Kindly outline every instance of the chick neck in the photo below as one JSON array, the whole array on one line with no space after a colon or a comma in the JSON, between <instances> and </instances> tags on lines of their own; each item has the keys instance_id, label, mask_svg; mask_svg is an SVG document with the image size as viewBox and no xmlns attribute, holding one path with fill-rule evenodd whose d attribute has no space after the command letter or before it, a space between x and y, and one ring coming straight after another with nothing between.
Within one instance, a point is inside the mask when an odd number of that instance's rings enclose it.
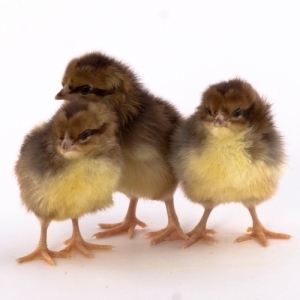
<instances>
[{"instance_id":1,"label":"chick neck","mask_svg":"<svg viewBox=\"0 0 300 300\"><path fill-rule=\"evenodd\" d=\"M133 87L130 91L124 92L126 91L117 91L114 96L109 99L108 103L113 109L116 112L120 126L118 132L125 133L131 126L136 120L144 109L143 98L144 98L142 89L138 87Z\"/></svg>"}]
</instances>

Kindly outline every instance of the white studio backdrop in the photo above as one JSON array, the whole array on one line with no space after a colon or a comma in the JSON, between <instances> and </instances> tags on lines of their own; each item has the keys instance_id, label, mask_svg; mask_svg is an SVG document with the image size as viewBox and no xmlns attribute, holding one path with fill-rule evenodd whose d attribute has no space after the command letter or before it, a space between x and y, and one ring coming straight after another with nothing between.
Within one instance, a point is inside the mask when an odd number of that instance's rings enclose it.
<instances>
[{"instance_id":1,"label":"white studio backdrop","mask_svg":"<svg viewBox=\"0 0 300 300\"><path fill-rule=\"evenodd\" d=\"M1 154L0 184L1 189L0 230L0 299L105 299L241 299L295 299L299 297L300 253L300 201L300 158L299 125L300 97L299 80L300 76L299 7L297 1L117 1L20 1L0 0L0 50L1 116L0 120ZM94 252L95 258L90 260L76 254L69 260L57 259L53 269L40 261L18 265L14 259L33 250L38 240L39 226L35 216L27 213L21 205L18 187L12 171L24 136L35 125L50 118L60 105L54 98L61 86L60 82L66 65L71 58L92 51L101 51L118 59L129 65L148 89L172 103L186 116L194 112L199 103L202 92L211 84L236 77L247 80L272 103L277 125L285 140L289 162L277 193L272 199L258 207L258 214L268 229L293 235L290 241L271 240L267 249L255 242L233 243L234 239L243 233L251 223L250 214L240 205L232 204L218 207L212 214L208 225L217 231L217 245L208 245L200 242L183 251L181 241L166 242L151 248L148 240L141 238L145 232L162 228L167 222L164 204L153 201L139 201L138 217L147 223L148 229L137 229L133 241L122 235L97 241L97 243L112 244L116 247L112 252ZM83 236L89 237L98 230L97 223L122 221L129 201L122 195L116 194L114 207L104 212L85 217L81 220ZM175 198L175 205L184 232L192 229L198 222L203 210L200 206L189 202L178 189ZM49 247L58 250L71 231L71 221L52 223L49 230Z\"/></svg>"}]
</instances>

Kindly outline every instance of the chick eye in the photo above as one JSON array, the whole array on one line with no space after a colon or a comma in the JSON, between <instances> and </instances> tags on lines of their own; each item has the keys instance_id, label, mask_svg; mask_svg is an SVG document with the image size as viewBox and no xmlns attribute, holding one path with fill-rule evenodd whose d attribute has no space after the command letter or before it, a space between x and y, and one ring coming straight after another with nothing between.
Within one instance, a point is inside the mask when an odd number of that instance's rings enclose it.
<instances>
[{"instance_id":1,"label":"chick eye","mask_svg":"<svg viewBox=\"0 0 300 300\"><path fill-rule=\"evenodd\" d=\"M82 141L84 141L88 139L92 134L92 132L89 128L88 130L86 130L81 133L80 133L78 138Z\"/></svg>"},{"instance_id":2,"label":"chick eye","mask_svg":"<svg viewBox=\"0 0 300 300\"><path fill-rule=\"evenodd\" d=\"M232 115L233 117L237 118L241 116L243 112L241 108L239 108L235 110Z\"/></svg>"},{"instance_id":3,"label":"chick eye","mask_svg":"<svg viewBox=\"0 0 300 300\"><path fill-rule=\"evenodd\" d=\"M210 108L208 107L206 107L207 113L211 116L212 116L212 112Z\"/></svg>"},{"instance_id":4,"label":"chick eye","mask_svg":"<svg viewBox=\"0 0 300 300\"><path fill-rule=\"evenodd\" d=\"M92 89L92 87L88 85L84 85L80 87L79 87L78 91L79 89L79 91L82 95L86 95L90 93Z\"/></svg>"}]
</instances>

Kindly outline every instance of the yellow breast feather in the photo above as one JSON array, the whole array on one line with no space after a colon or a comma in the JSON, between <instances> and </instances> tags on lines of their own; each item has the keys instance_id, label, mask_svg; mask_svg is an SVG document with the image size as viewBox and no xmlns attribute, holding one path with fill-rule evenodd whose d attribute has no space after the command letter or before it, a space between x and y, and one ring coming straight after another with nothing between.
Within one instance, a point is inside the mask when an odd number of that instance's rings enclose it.
<instances>
[{"instance_id":1,"label":"yellow breast feather","mask_svg":"<svg viewBox=\"0 0 300 300\"><path fill-rule=\"evenodd\" d=\"M246 150L250 145L245 136L246 132L238 134L234 134L225 128L216 128L212 135L208 138L205 148L200 151L197 149L190 149L187 153L183 154L184 158L184 170L182 186L188 196L195 202L209 201L217 203L238 202L256 201L261 202L272 196L276 188L277 182L281 174L281 166L271 166L262 161L253 161Z\"/></svg>"},{"instance_id":2,"label":"yellow breast feather","mask_svg":"<svg viewBox=\"0 0 300 300\"><path fill-rule=\"evenodd\" d=\"M41 181L39 179L39 184L35 186L34 201L38 210L43 211L44 215L51 215L52 219L61 220L68 218L76 218L86 213L95 211L112 205L112 194L115 190L121 173L121 169L107 160L101 159L83 159L73 161L63 170L54 176L49 176Z\"/></svg>"}]
</instances>

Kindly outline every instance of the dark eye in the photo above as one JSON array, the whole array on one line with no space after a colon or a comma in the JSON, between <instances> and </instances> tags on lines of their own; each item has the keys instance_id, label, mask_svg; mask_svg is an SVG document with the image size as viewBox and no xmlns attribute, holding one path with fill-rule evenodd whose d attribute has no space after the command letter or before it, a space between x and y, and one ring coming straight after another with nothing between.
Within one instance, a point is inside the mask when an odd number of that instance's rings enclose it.
<instances>
[{"instance_id":1,"label":"dark eye","mask_svg":"<svg viewBox=\"0 0 300 300\"><path fill-rule=\"evenodd\" d=\"M79 86L78 90L82 95L86 95L90 93L92 89L92 87L88 85L84 85L80 87Z\"/></svg>"},{"instance_id":2,"label":"dark eye","mask_svg":"<svg viewBox=\"0 0 300 300\"><path fill-rule=\"evenodd\" d=\"M212 112L210 108L208 107L206 107L207 113L211 116L212 116Z\"/></svg>"},{"instance_id":3,"label":"dark eye","mask_svg":"<svg viewBox=\"0 0 300 300\"><path fill-rule=\"evenodd\" d=\"M81 133L80 133L78 138L82 141L84 141L88 139L92 134L92 132L89 128L88 130L86 130Z\"/></svg>"},{"instance_id":4,"label":"dark eye","mask_svg":"<svg viewBox=\"0 0 300 300\"><path fill-rule=\"evenodd\" d=\"M236 118L240 117L242 115L243 111L241 108L236 109L233 113L232 116Z\"/></svg>"}]
</instances>

